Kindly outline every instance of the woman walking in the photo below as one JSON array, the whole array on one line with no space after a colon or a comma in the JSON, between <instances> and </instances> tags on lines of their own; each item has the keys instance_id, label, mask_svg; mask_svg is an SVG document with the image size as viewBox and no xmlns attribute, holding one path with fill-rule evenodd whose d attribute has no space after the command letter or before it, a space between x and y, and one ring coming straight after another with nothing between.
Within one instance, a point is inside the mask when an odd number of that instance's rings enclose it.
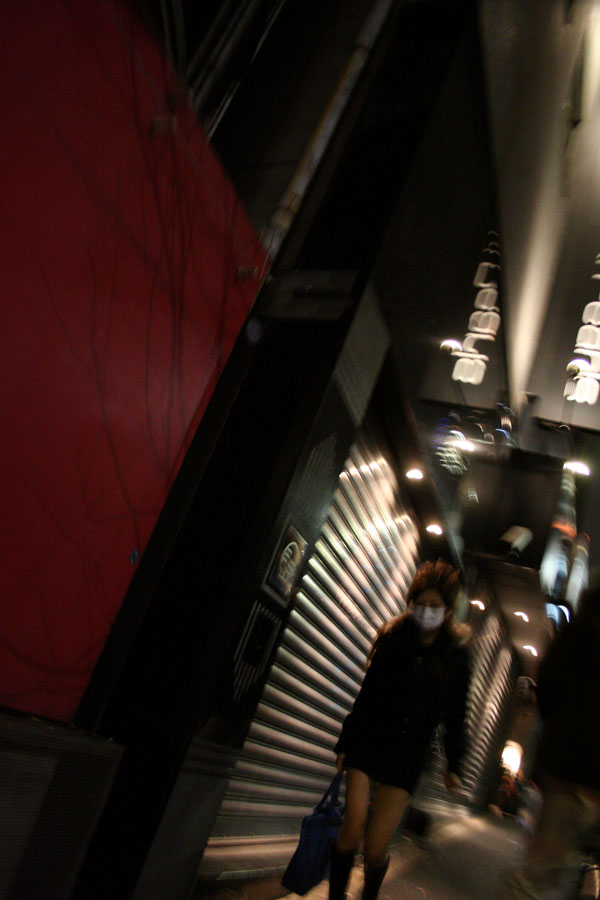
<instances>
[{"instance_id":1,"label":"woman walking","mask_svg":"<svg viewBox=\"0 0 600 900\"><path fill-rule=\"evenodd\" d=\"M408 589L406 613L389 621L379 630L369 655L367 672L352 711L345 720L336 748L338 769L346 768L346 804L343 822L332 854L329 900L343 900L355 853L364 837L365 881L362 900L375 900L389 864L388 845L407 806L422 769L434 729L441 721L446 725L445 748L448 764L445 780L449 790L461 786L457 771L464 748L465 706L469 680L469 664L464 627L454 625L452 618L459 582L459 572L443 561L423 563ZM367 824L370 798L375 791L370 817Z\"/></svg>"}]
</instances>

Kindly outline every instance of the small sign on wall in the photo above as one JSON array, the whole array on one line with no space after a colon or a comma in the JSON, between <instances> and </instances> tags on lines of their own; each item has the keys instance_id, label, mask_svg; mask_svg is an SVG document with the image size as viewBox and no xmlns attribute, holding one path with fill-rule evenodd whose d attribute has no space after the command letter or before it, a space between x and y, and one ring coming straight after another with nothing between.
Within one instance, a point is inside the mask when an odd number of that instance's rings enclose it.
<instances>
[{"instance_id":1,"label":"small sign on wall","mask_svg":"<svg viewBox=\"0 0 600 900\"><path fill-rule=\"evenodd\" d=\"M289 600L306 552L307 542L293 526L288 523L280 539L278 546L263 587L278 600L287 603Z\"/></svg>"}]
</instances>

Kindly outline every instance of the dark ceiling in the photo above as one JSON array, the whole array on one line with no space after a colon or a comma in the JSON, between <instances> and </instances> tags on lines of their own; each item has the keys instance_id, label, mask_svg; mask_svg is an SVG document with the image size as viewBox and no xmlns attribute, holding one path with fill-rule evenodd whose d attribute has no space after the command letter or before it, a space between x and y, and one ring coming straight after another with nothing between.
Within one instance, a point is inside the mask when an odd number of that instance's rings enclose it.
<instances>
[{"instance_id":1,"label":"dark ceiling","mask_svg":"<svg viewBox=\"0 0 600 900\"><path fill-rule=\"evenodd\" d=\"M435 468L440 431L451 426L492 443L506 465L507 448L530 454L528 466L548 456L560 468L563 458L581 454L592 468L591 478L578 480L577 529L591 534L592 564L599 561L600 534L594 513L600 501L600 479L593 467L598 456L599 406L564 401L563 387L584 305L597 298L594 261L600 249L600 180L596 173L600 134L596 85L600 83L600 31L595 0L427 0L365 3L360 0L265 0L258 8L254 37L239 48L233 66L222 64L219 71L232 82L217 122L214 97L198 110L212 129L212 140L260 232L267 228L350 58L371 12L386 9L387 21L356 90L355 112L329 178L317 180L318 202L296 263L308 269L327 267L369 273L391 333L398 370ZM502 322L495 341L486 343L487 370L480 386L452 380L453 359L439 350L444 338L464 339L477 291L472 280L492 238L500 243L499 304ZM198 98L198 62L206 48L207 29L218 21L218 8L211 6L211 22L193 20L193 2L176 5L188 16L183 25L192 44L181 57L188 67L197 58L191 85ZM438 480L450 520L456 520L458 480L438 468ZM540 498L535 548L548 524L548 493ZM492 520L496 511L482 504L478 516ZM257 53L251 42L262 29L266 36ZM230 2L232 21L242 4Z\"/></svg>"}]
</instances>

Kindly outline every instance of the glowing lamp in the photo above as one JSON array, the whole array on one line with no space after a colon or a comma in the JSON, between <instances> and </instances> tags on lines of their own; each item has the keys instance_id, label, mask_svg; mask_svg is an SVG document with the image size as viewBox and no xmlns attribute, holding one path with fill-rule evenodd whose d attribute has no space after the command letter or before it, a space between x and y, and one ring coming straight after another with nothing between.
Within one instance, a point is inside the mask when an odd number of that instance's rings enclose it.
<instances>
[{"instance_id":1,"label":"glowing lamp","mask_svg":"<svg viewBox=\"0 0 600 900\"><path fill-rule=\"evenodd\" d=\"M512 741L508 741L505 746L502 753L502 762L505 768L509 770L514 777L519 772L522 756L522 747L517 743Z\"/></svg>"},{"instance_id":2,"label":"glowing lamp","mask_svg":"<svg viewBox=\"0 0 600 900\"><path fill-rule=\"evenodd\" d=\"M459 439L451 442L454 447L465 452L472 452L476 449L474 443L468 440L464 439Z\"/></svg>"},{"instance_id":3,"label":"glowing lamp","mask_svg":"<svg viewBox=\"0 0 600 900\"><path fill-rule=\"evenodd\" d=\"M431 534L439 536L443 534L443 529L439 524L433 523L426 526L426 531Z\"/></svg>"},{"instance_id":4,"label":"glowing lamp","mask_svg":"<svg viewBox=\"0 0 600 900\"><path fill-rule=\"evenodd\" d=\"M570 360L566 367L567 373L572 375L577 374L581 371L590 370L591 366L590 361L584 358L577 357Z\"/></svg>"},{"instance_id":5,"label":"glowing lamp","mask_svg":"<svg viewBox=\"0 0 600 900\"><path fill-rule=\"evenodd\" d=\"M563 468L574 473L574 474L578 474L586 477L590 475L590 469L588 465L583 462L579 460L567 460L564 464Z\"/></svg>"},{"instance_id":6,"label":"glowing lamp","mask_svg":"<svg viewBox=\"0 0 600 900\"><path fill-rule=\"evenodd\" d=\"M462 345L458 340L454 339L445 339L440 345L440 349L444 350L451 353L455 351L459 351L462 350Z\"/></svg>"}]
</instances>

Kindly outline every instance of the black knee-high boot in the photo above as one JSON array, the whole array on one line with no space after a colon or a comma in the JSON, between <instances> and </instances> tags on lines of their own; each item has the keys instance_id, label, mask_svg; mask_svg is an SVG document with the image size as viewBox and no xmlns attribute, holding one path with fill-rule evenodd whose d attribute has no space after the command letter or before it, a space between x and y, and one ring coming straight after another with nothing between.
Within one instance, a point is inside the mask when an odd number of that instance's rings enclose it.
<instances>
[{"instance_id":1,"label":"black knee-high boot","mask_svg":"<svg viewBox=\"0 0 600 900\"><path fill-rule=\"evenodd\" d=\"M329 900L344 900L346 887L354 861L355 852L341 852L335 843L332 847L329 886Z\"/></svg>"},{"instance_id":2,"label":"black knee-high boot","mask_svg":"<svg viewBox=\"0 0 600 900\"><path fill-rule=\"evenodd\" d=\"M362 900L376 900L379 890L389 866L390 858L388 853L386 861L383 866L376 868L371 867L365 862L364 870L365 876Z\"/></svg>"}]
</instances>

